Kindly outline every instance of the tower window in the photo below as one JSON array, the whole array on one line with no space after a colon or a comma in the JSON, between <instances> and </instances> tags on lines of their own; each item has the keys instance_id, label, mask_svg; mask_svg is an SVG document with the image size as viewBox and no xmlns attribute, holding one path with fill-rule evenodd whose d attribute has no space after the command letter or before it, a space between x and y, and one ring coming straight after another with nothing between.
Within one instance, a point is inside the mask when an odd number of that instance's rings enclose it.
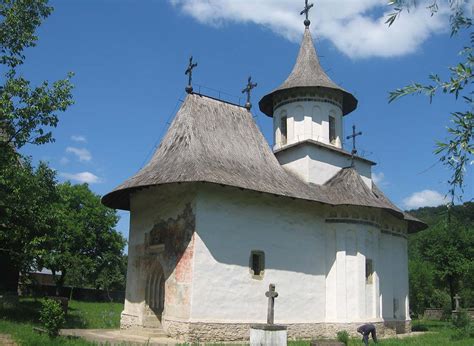
<instances>
[{"instance_id":1,"label":"tower window","mask_svg":"<svg viewBox=\"0 0 474 346\"><path fill-rule=\"evenodd\" d=\"M250 258L250 272L253 278L258 279L263 278L264 271L265 267L265 259L264 252L262 251L258 251L254 250L256 251L251 251Z\"/></svg>"},{"instance_id":2,"label":"tower window","mask_svg":"<svg viewBox=\"0 0 474 346\"><path fill-rule=\"evenodd\" d=\"M372 259L366 259L366 267L365 272L366 284L372 284L373 282L373 273L374 275L373 268L373 263Z\"/></svg>"},{"instance_id":3,"label":"tower window","mask_svg":"<svg viewBox=\"0 0 474 346\"><path fill-rule=\"evenodd\" d=\"M287 143L287 118L286 116L282 116L280 121L281 121L280 125L281 139L281 144L283 145Z\"/></svg>"},{"instance_id":4,"label":"tower window","mask_svg":"<svg viewBox=\"0 0 474 346\"><path fill-rule=\"evenodd\" d=\"M336 139L336 128L335 119L333 116L329 116L329 139L330 143L334 143Z\"/></svg>"}]
</instances>

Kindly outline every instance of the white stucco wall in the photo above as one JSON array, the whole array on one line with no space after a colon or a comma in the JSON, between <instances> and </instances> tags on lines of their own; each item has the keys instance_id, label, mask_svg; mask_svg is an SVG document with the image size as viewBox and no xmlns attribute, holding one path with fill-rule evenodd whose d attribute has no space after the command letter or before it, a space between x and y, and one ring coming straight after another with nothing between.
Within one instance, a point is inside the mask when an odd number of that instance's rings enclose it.
<instances>
[{"instance_id":1,"label":"white stucco wall","mask_svg":"<svg viewBox=\"0 0 474 346\"><path fill-rule=\"evenodd\" d=\"M143 322L145 313L145 295L147 278L150 266L159 261L162 266L166 276L165 293L165 308L163 315L181 319L188 319L190 311L191 282L192 278L188 272L185 279L176 276L178 266L172 263L165 253L147 253L145 241L145 234L150 232L157 223L177 218L189 204L194 209L194 203L195 191L184 185L170 185L146 189L133 194L131 198L131 204L129 242L126 295L123 314L137 317L139 325ZM181 277L185 276L178 272Z\"/></svg>"},{"instance_id":2,"label":"white stucco wall","mask_svg":"<svg viewBox=\"0 0 474 346\"><path fill-rule=\"evenodd\" d=\"M379 269L380 283L380 306L382 317L386 320L401 320L405 319L409 320L408 293L408 268L407 243L406 239L388 234L382 233L380 237L379 250L381 254L380 259L381 265ZM398 300L398 310L394 312L394 299Z\"/></svg>"},{"instance_id":3,"label":"white stucco wall","mask_svg":"<svg viewBox=\"0 0 474 346\"><path fill-rule=\"evenodd\" d=\"M274 283L279 296L275 302L275 323L356 323L372 321L408 319L408 271L406 238L392 234L406 230L406 223L382 211L357 207L330 207L315 203L273 196L234 188L208 184L196 185L192 188L185 184L143 190L131 197L131 225L125 308L122 316L136 316L140 325L146 316L145 285L150 263L161 261L166 275L164 319L168 321L223 323L257 323L266 321L267 301L265 294L270 283ZM177 232L186 222L182 214L191 207L192 229L184 251L173 263L166 251L156 254L147 252L145 235L157 225ZM265 252L265 270L262 279L252 277L249 266L250 253L253 249ZM365 278L366 257L373 261L374 275L372 284L367 284ZM398 310L394 319L393 300L398 299Z\"/></svg>"},{"instance_id":4,"label":"white stucco wall","mask_svg":"<svg viewBox=\"0 0 474 346\"><path fill-rule=\"evenodd\" d=\"M318 211L309 203L295 201L291 206L284 205L285 199L228 188L201 189L197 201L197 234L195 248L193 294L191 319L195 321L246 322L266 322L267 302L265 295L270 283L275 283L279 296L276 300L275 315L276 322L288 322L323 321L325 314L325 256L324 225ZM265 273L262 280L252 279L249 270L249 257L252 250L260 250L265 252Z\"/></svg>"},{"instance_id":5,"label":"white stucco wall","mask_svg":"<svg viewBox=\"0 0 474 346\"><path fill-rule=\"evenodd\" d=\"M342 111L340 107L332 103L317 101L295 101L280 106L276 109L273 117L274 125L274 151L287 145L310 139L341 148L343 140ZM329 140L329 116L333 116L335 120L336 135L336 139L332 144ZM287 139L286 143L282 140L281 131L281 117L287 116Z\"/></svg>"},{"instance_id":6,"label":"white stucco wall","mask_svg":"<svg viewBox=\"0 0 474 346\"><path fill-rule=\"evenodd\" d=\"M393 304L393 294L404 298L408 293L406 260L406 252L401 245L407 240L400 238L387 240L378 227L369 224L340 222L329 223L325 221L328 214L326 207L313 203L275 197L231 188L202 186L198 192L196 202L196 226L192 304L190 321L238 323L265 322L267 306L266 292L270 283L275 283L279 296L276 300L275 311L275 323L360 322L381 320L380 296L384 295L383 304L387 306L386 297ZM252 250L265 251L265 273L262 280L252 278L249 269L249 257ZM375 271L372 285L365 284L365 258L372 259ZM393 284L393 278L382 286L379 282L379 271L393 275L401 284ZM391 260L385 259L384 246L390 247Z\"/></svg>"},{"instance_id":7,"label":"white stucco wall","mask_svg":"<svg viewBox=\"0 0 474 346\"><path fill-rule=\"evenodd\" d=\"M318 145L306 142L296 146L277 152L276 156L282 166L298 176L305 182L317 184L323 184L335 175L340 169L351 165L351 161L350 157L339 152L318 146ZM355 167L362 179L369 188L372 188L371 164L365 160L355 159Z\"/></svg>"}]
</instances>

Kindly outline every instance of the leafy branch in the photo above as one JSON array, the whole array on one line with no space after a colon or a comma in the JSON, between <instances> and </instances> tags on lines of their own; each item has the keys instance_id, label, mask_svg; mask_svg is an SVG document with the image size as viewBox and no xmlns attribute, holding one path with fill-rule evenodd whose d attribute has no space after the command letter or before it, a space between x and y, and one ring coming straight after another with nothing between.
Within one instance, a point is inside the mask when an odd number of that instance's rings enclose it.
<instances>
[{"instance_id":1,"label":"leafy branch","mask_svg":"<svg viewBox=\"0 0 474 346\"><path fill-rule=\"evenodd\" d=\"M459 54L465 59L455 66L449 67L450 77L445 81L437 74L429 75L430 84L424 84L416 82L390 92L388 99L389 103L408 95L418 95L422 94L428 97L431 103L435 95L440 92L453 95L457 100L467 89L467 95L462 97L467 106L468 111L457 111L451 113L451 125L447 128L448 138L446 142L438 141L434 153L440 156L440 161L449 168L452 173L449 183L450 187L448 192L452 203L457 195L461 200L465 182L465 173L474 153L473 135L474 121L472 109L474 110L472 85L474 81L474 34L470 32L470 46L465 47ZM472 19L464 14L464 1L449 0L449 5L451 12L450 18L451 36L455 35L462 29L469 29L472 25ZM390 27L404 10L408 11L417 4L417 0L394 0L389 2L389 6L393 7L394 12L388 15L386 22ZM433 17L438 11L438 5L437 0L432 0L427 7Z\"/></svg>"}]
</instances>

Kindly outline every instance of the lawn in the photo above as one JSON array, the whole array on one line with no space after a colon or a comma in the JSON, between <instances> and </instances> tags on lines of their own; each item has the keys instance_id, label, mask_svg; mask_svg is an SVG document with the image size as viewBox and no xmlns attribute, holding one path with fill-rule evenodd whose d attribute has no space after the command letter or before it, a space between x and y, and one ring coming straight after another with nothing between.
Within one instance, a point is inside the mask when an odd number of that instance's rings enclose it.
<instances>
[{"instance_id":1,"label":"lawn","mask_svg":"<svg viewBox=\"0 0 474 346\"><path fill-rule=\"evenodd\" d=\"M91 343L77 339L58 338L53 341L46 336L33 331L33 327L41 327L39 320L39 310L41 306L40 300L36 300L31 298L21 298L16 308L4 309L0 309L0 333L9 334L21 345L92 345ZM123 304L119 303L106 303L88 302L70 301L68 313L64 328L119 328L120 313L123 308Z\"/></svg>"},{"instance_id":2,"label":"lawn","mask_svg":"<svg viewBox=\"0 0 474 346\"><path fill-rule=\"evenodd\" d=\"M0 310L0 333L11 335L19 345L93 345L92 343L78 339L69 339L61 337L51 341L47 336L33 331L33 327L40 327L38 311L41 305L39 300L28 298L22 298L15 309L6 309ZM119 328L120 313L123 308L123 304L117 303L103 303L70 301L69 310L64 328ZM474 337L458 340L452 339L455 333L448 322L430 321L414 321L412 325L424 327L429 332L422 335L400 339L389 339L379 340L379 345L396 346L400 345L413 346L428 346L445 345L470 346L474 345ZM288 346L310 346L310 341L289 341ZM358 346L362 345L360 338L349 340L349 346Z\"/></svg>"}]
</instances>

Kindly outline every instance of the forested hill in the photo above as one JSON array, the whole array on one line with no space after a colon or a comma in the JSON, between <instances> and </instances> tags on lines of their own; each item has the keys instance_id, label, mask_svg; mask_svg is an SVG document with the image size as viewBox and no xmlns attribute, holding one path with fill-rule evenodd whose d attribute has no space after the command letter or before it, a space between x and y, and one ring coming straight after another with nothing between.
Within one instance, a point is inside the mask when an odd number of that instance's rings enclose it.
<instances>
[{"instance_id":1,"label":"forested hill","mask_svg":"<svg viewBox=\"0 0 474 346\"><path fill-rule=\"evenodd\" d=\"M461 297L461 307L474 307L474 202L468 202L451 207L451 222L448 222L448 210L446 206L432 207L426 207L408 211L413 215L430 225L426 230L409 235L408 240L410 299L410 307L413 315L421 316L427 307L442 308L449 313L454 307L453 297L458 293Z\"/></svg>"},{"instance_id":2,"label":"forested hill","mask_svg":"<svg viewBox=\"0 0 474 346\"><path fill-rule=\"evenodd\" d=\"M412 215L427 223L429 226L433 226L443 220L446 220L448 210L445 204L437 207L424 207L417 209L407 211ZM456 220L462 224L474 224L474 202L467 202L460 205L456 205L452 207L451 212L452 217Z\"/></svg>"}]
</instances>

